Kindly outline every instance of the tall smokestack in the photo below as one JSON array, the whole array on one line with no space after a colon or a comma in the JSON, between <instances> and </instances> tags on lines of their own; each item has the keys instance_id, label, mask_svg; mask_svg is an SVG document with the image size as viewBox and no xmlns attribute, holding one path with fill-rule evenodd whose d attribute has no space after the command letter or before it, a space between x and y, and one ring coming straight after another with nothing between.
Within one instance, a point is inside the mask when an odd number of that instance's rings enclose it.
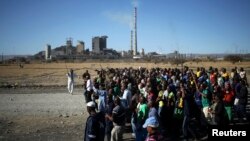
<instances>
[{"instance_id":1,"label":"tall smokestack","mask_svg":"<svg viewBox=\"0 0 250 141\"><path fill-rule=\"evenodd\" d=\"M133 55L133 30L131 30L131 55Z\"/></svg>"},{"instance_id":2,"label":"tall smokestack","mask_svg":"<svg viewBox=\"0 0 250 141\"><path fill-rule=\"evenodd\" d=\"M133 55L137 55L137 9L138 8L134 7L134 46Z\"/></svg>"}]
</instances>

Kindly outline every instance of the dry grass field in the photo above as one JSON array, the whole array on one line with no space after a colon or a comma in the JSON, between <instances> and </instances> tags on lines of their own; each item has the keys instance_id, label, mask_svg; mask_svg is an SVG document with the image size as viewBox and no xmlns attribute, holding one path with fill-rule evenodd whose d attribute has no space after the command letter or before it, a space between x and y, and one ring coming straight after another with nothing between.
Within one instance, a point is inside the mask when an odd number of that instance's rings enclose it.
<instances>
[{"instance_id":1,"label":"dry grass field","mask_svg":"<svg viewBox=\"0 0 250 141\"><path fill-rule=\"evenodd\" d=\"M92 77L96 76L95 69L108 68L120 68L129 67L138 68L139 66L147 68L157 67L164 68L173 68L178 67L178 68L182 67L165 63L159 63L161 62L156 63L126 62L106 62L108 63L102 62L87 62L85 63L55 63L25 64L23 68L19 68L19 66L15 64L9 65L4 65L0 66L0 87L8 84L20 86L38 86L36 85L45 86L59 86L66 85L67 79L66 75L67 69L71 68L75 70L75 73L79 76L76 80L76 85L81 85L82 83L81 75L88 69ZM196 70L197 67L203 67L207 68L210 66L215 67L219 69L223 67L227 69L228 72L230 72L232 68L237 67L239 68L242 67L246 70L248 78L250 74L250 62L239 62L234 64L227 62L221 61L223 62L198 62L200 63L192 62L187 62L183 65L189 66L192 69Z\"/></svg>"}]
</instances>

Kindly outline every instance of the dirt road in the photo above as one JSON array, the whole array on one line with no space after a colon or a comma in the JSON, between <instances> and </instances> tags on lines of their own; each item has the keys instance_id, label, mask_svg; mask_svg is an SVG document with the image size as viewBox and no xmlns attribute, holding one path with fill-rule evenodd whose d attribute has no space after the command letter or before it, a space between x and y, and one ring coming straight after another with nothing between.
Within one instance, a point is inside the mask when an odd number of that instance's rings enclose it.
<instances>
[{"instance_id":1,"label":"dirt road","mask_svg":"<svg viewBox=\"0 0 250 141\"><path fill-rule=\"evenodd\" d=\"M82 140L83 137L85 121L88 114L86 110L83 97L80 90L76 90L74 96L67 93L55 93L56 90L53 90L49 93L35 93L28 90L22 90L24 93L18 93L17 90L1 90L0 99L0 140L19 140L23 141L32 140L49 140L54 141L65 140L73 140L77 141ZM2 93L9 92L5 94Z\"/></svg>"},{"instance_id":2,"label":"dirt road","mask_svg":"<svg viewBox=\"0 0 250 141\"><path fill-rule=\"evenodd\" d=\"M83 140L85 124L88 114L86 110L85 102L84 98L82 94L82 89L79 88L75 90L73 95L68 94L65 87L61 88L52 88L44 90L44 88L26 89L0 89L0 140L3 141L70 141L79 141ZM131 140L131 134L128 129L128 132L124 136L124 140Z\"/></svg>"}]
</instances>

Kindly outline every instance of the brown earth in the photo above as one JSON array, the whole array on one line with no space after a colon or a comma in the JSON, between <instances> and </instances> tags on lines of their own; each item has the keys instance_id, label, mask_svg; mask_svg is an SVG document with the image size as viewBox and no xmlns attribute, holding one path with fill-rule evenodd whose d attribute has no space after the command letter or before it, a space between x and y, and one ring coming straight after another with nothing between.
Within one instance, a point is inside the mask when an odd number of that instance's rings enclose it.
<instances>
[{"instance_id":1,"label":"brown earth","mask_svg":"<svg viewBox=\"0 0 250 141\"><path fill-rule=\"evenodd\" d=\"M38 89L26 89L22 88L12 89L0 88L0 141L32 141L36 140L40 141L79 141L83 140L85 126L88 115L89 115L86 109L85 101L82 93L82 89L77 88L72 95L68 94L66 88L50 88L45 91L42 88ZM126 132L123 137L124 140L133 140L131 134L131 128L128 123Z\"/></svg>"}]
</instances>

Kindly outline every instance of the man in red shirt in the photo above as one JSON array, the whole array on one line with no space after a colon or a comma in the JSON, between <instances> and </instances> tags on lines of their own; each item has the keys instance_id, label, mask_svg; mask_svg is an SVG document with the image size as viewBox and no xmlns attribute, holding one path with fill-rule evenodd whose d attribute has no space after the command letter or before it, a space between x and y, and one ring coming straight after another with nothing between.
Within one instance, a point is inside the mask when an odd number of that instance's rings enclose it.
<instances>
[{"instance_id":1,"label":"man in red shirt","mask_svg":"<svg viewBox=\"0 0 250 141\"><path fill-rule=\"evenodd\" d=\"M232 108L234 100L234 93L231 87L229 82L225 83L225 89L223 91L223 102L225 106L226 111L228 115L229 120L231 123L232 117Z\"/></svg>"}]
</instances>

